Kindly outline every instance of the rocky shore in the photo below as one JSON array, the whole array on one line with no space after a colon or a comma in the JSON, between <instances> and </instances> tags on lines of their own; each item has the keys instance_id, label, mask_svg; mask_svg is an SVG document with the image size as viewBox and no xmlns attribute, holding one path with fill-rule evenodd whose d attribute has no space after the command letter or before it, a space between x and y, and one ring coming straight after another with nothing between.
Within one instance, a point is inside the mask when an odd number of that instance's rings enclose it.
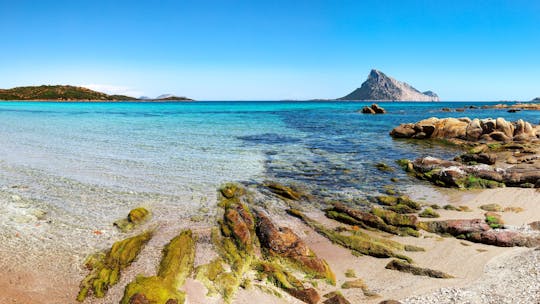
<instances>
[{"instance_id":1,"label":"rocky shore","mask_svg":"<svg viewBox=\"0 0 540 304\"><path fill-rule=\"evenodd\" d=\"M32 292L26 292L14 278L23 276L13 258L1 259L0 265L9 270L0 281L0 286L10 291L0 295L1 303L27 303L62 302L143 304L148 303L251 303L255 300L260 303L396 303L388 300L394 299L404 303L466 303L478 295L484 303L526 303L540 300L535 286L522 295L517 292L531 279L537 279L538 251L540 240L539 224L540 204L538 193L538 126L523 121L452 119L429 119L418 123L401 125L391 132L394 137L406 140L432 140L461 147L464 152L451 161L430 157L400 161L400 165L414 178L425 180L438 187L425 194L420 184L405 190L390 186L396 179L390 166L383 163L374 164L378 170L388 175L389 185L364 199L332 199L302 185L275 181L228 183L216 189L217 201L194 214L187 214L180 208L166 221L159 215L167 210L145 206L118 206L111 202L122 215L109 223L110 235L82 260L76 260L77 269L63 269L67 276L55 278L50 285L43 276L28 276L23 278ZM6 207L13 205L15 187L1 192L0 199ZM57 221L52 215L36 217L36 226ZM504 286L504 293L497 293L491 286L497 282L518 282ZM19 241L21 236L2 236L5 243ZM54 267L65 267L66 260L61 256ZM81 256L81 246L69 251L75 256ZM50 286L52 291L40 291L38 286ZM502 279L494 279L500 273L508 274Z\"/></svg>"}]
</instances>

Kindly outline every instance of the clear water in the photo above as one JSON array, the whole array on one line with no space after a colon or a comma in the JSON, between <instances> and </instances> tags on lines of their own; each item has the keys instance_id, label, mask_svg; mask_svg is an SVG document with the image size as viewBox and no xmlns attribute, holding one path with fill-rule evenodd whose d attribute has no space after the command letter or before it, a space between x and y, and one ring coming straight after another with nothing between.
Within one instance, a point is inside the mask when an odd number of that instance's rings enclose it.
<instances>
[{"instance_id":1,"label":"clear water","mask_svg":"<svg viewBox=\"0 0 540 304\"><path fill-rule=\"evenodd\" d=\"M239 180L244 181L272 178L292 180L338 191L349 190L371 191L387 178L374 170L373 164L379 162L393 163L396 159L432 155L452 157L453 151L424 143L392 140L387 134L392 128L403 122L413 122L430 117L502 117L512 120L520 118L536 123L540 120L540 114L536 111L508 113L504 110L469 109L463 113L451 113L439 111L444 107L454 108L470 105L480 106L485 103L382 103L389 113L385 115L363 115L356 112L368 103L342 102L253 102L142 103L70 103L8 102L0 103L0 160L7 164L38 169L48 174L69 178L85 183L125 190L175 194L213 189L223 182Z\"/></svg>"}]
</instances>

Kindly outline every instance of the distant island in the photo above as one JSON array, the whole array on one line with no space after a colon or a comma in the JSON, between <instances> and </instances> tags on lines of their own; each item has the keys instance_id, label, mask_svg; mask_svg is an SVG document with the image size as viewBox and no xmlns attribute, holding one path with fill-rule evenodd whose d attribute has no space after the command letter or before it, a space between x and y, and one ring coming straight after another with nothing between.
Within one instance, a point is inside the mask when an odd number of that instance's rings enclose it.
<instances>
[{"instance_id":1,"label":"distant island","mask_svg":"<svg viewBox=\"0 0 540 304\"><path fill-rule=\"evenodd\" d=\"M531 101L534 102L540 102L540 97L536 97L538 98L535 98Z\"/></svg>"},{"instance_id":2,"label":"distant island","mask_svg":"<svg viewBox=\"0 0 540 304\"><path fill-rule=\"evenodd\" d=\"M40 86L32 86L18 87L10 89L0 89L0 100L12 100L35 101L87 101L91 102L102 101L192 101L194 100L184 97L180 97L168 94L166 95L161 95L154 99L148 98L143 99L122 95L111 95L95 91L82 87L67 85L44 85Z\"/></svg>"},{"instance_id":3,"label":"distant island","mask_svg":"<svg viewBox=\"0 0 540 304\"><path fill-rule=\"evenodd\" d=\"M386 75L380 71L372 69L366 81L358 88L346 96L336 99L339 100L350 100L373 101L439 101L438 95L431 91L421 92L410 85L404 82L399 81Z\"/></svg>"}]
</instances>

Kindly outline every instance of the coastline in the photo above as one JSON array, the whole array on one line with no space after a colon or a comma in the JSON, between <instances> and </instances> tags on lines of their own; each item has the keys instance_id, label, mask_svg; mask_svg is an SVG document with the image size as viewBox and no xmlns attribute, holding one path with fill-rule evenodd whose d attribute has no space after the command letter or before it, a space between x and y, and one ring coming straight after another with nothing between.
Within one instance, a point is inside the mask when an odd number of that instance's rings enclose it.
<instances>
[{"instance_id":1,"label":"coastline","mask_svg":"<svg viewBox=\"0 0 540 304\"><path fill-rule=\"evenodd\" d=\"M486 276L485 269L491 263L501 264L517 255L535 250L515 247L505 248L473 243L453 238L445 238L425 232L420 238L390 236L401 243L425 247L427 251L407 253L420 266L436 269L452 274L455 279L434 279L383 269L389 259L379 259L367 256L354 257L350 251L335 245L299 221L276 214L273 218L276 224L290 227L322 258L326 259L336 275L338 286L318 286L322 294L336 290L347 279L344 274L347 269L354 269L358 278L362 278L373 292L381 296L368 298L358 289L341 289L342 293L352 302L378 303L385 299L403 299L427 296L438 290L462 288L482 284L482 278ZM1 260L0 288L5 291L0 295L0 303L72 303L78 290L78 283L86 271L81 267L85 254L67 249L69 245L54 257L42 252L23 264L28 258L17 253L6 251L0 252ZM440 204L469 205L473 212L462 212L441 210L441 219L472 218L481 216L484 212L476 207L486 203L498 203L505 207L520 207L526 209L520 213L504 212L503 217L508 225L523 227L535 220L535 216L540 213L540 203L536 189L503 188L485 190L465 191L450 189L435 190L441 199ZM123 273L120 282L111 288L104 299L87 299L84 303L112 303L121 298L125 285L138 274L152 275L159 260L160 248L181 229L189 227L205 241L198 245L197 264L206 263L213 255L209 241L210 226L205 222L194 222L186 218L176 222L160 222L158 226L159 236L150 242L136 262ZM205 297L205 288L197 281L189 280L184 287L187 293L188 303L220 303L219 299ZM261 303L276 303L276 299L256 288L246 290L240 289L234 303L250 303L255 299ZM324 224L333 225L321 212L313 211L309 215ZM301 303L287 294L279 303ZM23 252L32 253L30 238L29 248L17 247ZM409 192L425 197L421 192L410 187ZM486 275L492 275L498 268L491 267ZM116 238L108 237L107 244Z\"/></svg>"}]
</instances>

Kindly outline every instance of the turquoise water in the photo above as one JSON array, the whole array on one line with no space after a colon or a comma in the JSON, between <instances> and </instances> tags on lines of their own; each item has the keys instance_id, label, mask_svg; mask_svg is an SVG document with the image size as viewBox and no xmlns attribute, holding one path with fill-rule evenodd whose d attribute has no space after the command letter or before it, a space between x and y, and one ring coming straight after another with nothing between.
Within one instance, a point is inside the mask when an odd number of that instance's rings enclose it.
<instances>
[{"instance_id":1,"label":"turquoise water","mask_svg":"<svg viewBox=\"0 0 540 304\"><path fill-rule=\"evenodd\" d=\"M394 140L387 133L400 123L413 122L430 117L502 117L512 120L520 118L538 124L540 115L536 110L510 113L503 110L468 109L463 113L439 111L444 107L455 108L471 105L480 106L487 103L380 103L389 113L385 115L363 115L356 112L368 103L348 102L252 102L139 103L72 103L0 102L0 160L6 164L41 170L47 174L69 178L85 183L125 190L173 194L181 194L187 191L206 191L228 181L258 181L269 178L300 182L318 188L340 192L371 192L387 182L388 177L372 168L377 161L393 164L396 159L429 155L453 157L454 151L425 143Z\"/></svg>"}]
</instances>

